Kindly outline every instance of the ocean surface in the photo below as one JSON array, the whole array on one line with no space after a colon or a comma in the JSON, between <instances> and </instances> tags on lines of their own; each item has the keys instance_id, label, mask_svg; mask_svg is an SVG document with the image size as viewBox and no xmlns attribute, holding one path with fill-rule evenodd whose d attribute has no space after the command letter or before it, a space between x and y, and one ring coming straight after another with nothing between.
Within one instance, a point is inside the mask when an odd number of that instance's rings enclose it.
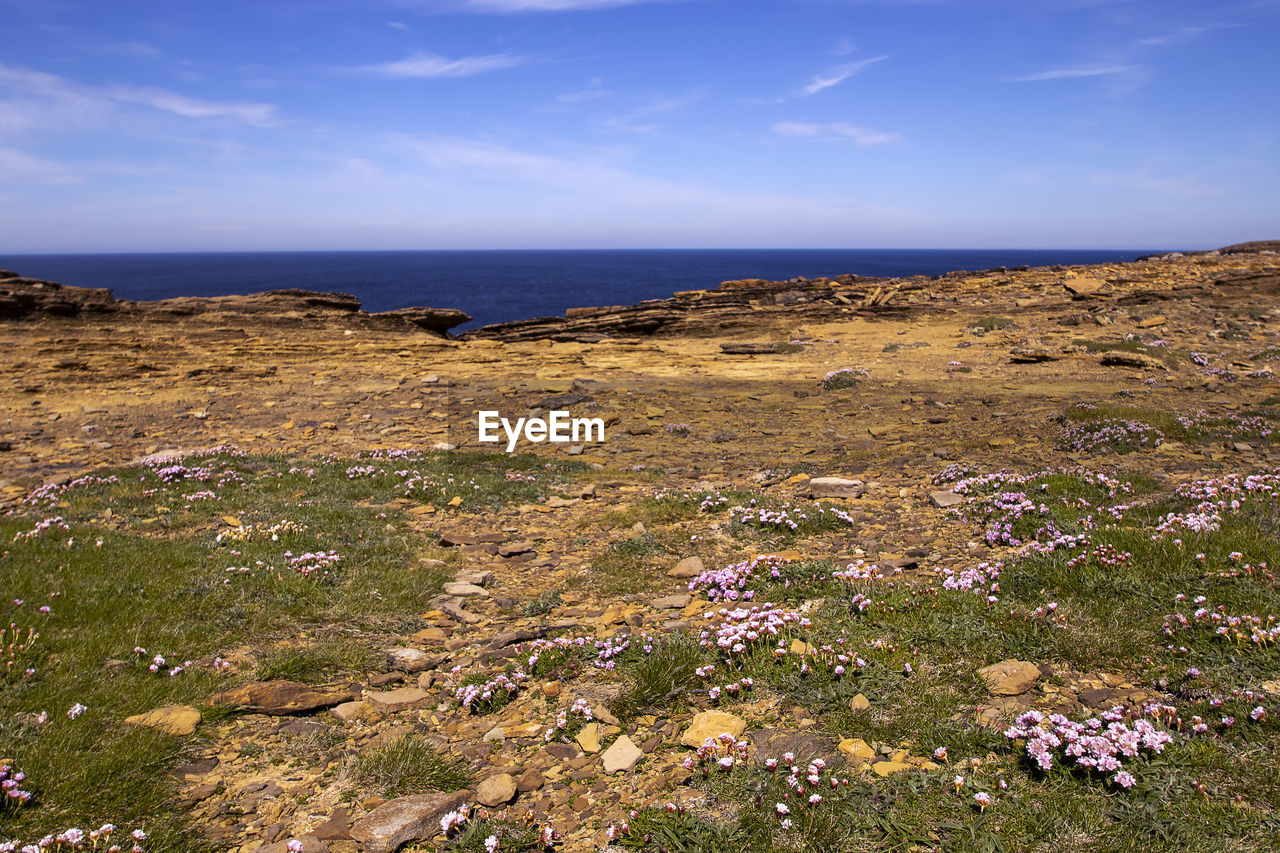
<instances>
[{"instance_id":1,"label":"ocean surface","mask_svg":"<svg viewBox=\"0 0 1280 853\"><path fill-rule=\"evenodd\" d=\"M714 287L724 280L751 278L775 280L848 274L892 277L1004 266L1107 263L1132 260L1154 250L903 250L881 249L833 250L703 250L352 251L23 255L0 255L0 266L27 276L78 286L110 288L119 299L150 300L181 296L217 296L290 288L349 293L358 297L366 311L381 311L412 306L459 308L475 319L455 331L503 321L562 315L568 307L632 304L645 299L669 297L674 291Z\"/></svg>"}]
</instances>

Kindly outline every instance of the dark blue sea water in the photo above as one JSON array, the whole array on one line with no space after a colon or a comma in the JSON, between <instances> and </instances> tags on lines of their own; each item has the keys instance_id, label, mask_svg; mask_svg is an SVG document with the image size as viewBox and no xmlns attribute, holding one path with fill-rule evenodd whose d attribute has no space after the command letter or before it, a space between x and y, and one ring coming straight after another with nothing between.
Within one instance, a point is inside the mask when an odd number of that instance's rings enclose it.
<instances>
[{"instance_id":1,"label":"dark blue sea water","mask_svg":"<svg viewBox=\"0 0 1280 853\"><path fill-rule=\"evenodd\" d=\"M110 288L119 299L151 300L179 296L216 296L289 288L344 292L356 295L370 312L417 306L461 308L476 319L460 329L502 321L560 315L569 307L632 304L644 299L669 297L674 291L713 287L725 280L751 278L775 280L853 274L890 277L1017 265L1090 264L1131 260L1151 250L725 250L582 250L294 252L0 255L0 266L27 276L79 286Z\"/></svg>"}]
</instances>

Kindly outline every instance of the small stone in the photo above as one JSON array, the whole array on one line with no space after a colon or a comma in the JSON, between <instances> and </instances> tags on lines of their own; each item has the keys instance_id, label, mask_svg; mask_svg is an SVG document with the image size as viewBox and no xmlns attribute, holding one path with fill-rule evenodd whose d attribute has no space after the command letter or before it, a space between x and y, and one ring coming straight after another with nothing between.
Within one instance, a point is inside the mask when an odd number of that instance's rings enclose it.
<instances>
[{"instance_id":1,"label":"small stone","mask_svg":"<svg viewBox=\"0 0 1280 853\"><path fill-rule=\"evenodd\" d=\"M444 643L447 639L447 635L445 631L438 627L431 627L419 631L411 635L410 639L414 642L424 645L439 645Z\"/></svg>"},{"instance_id":2,"label":"small stone","mask_svg":"<svg viewBox=\"0 0 1280 853\"><path fill-rule=\"evenodd\" d=\"M868 698L863 694L859 693L853 697L850 703L851 710L857 712L868 710L871 704Z\"/></svg>"},{"instance_id":3,"label":"small stone","mask_svg":"<svg viewBox=\"0 0 1280 853\"><path fill-rule=\"evenodd\" d=\"M945 508L957 505L965 501L965 497L952 491L937 491L930 494L929 498L935 507L941 508Z\"/></svg>"},{"instance_id":4,"label":"small stone","mask_svg":"<svg viewBox=\"0 0 1280 853\"><path fill-rule=\"evenodd\" d=\"M1029 690L1041 677L1040 668L1031 662L1009 659L982 668L977 672L985 681L989 690L995 695L1008 696L1019 695Z\"/></svg>"},{"instance_id":5,"label":"small stone","mask_svg":"<svg viewBox=\"0 0 1280 853\"><path fill-rule=\"evenodd\" d=\"M669 595L656 599L651 602L651 606L656 609L681 609L688 605L692 600L692 596L687 593Z\"/></svg>"},{"instance_id":6,"label":"small stone","mask_svg":"<svg viewBox=\"0 0 1280 853\"><path fill-rule=\"evenodd\" d=\"M1140 329L1154 328L1166 324L1167 318L1163 315L1154 315L1154 316L1142 319L1137 322L1136 327Z\"/></svg>"},{"instance_id":7,"label":"small stone","mask_svg":"<svg viewBox=\"0 0 1280 853\"><path fill-rule=\"evenodd\" d=\"M366 695L364 700L377 710L396 711L409 709L424 703L430 698L430 694L418 687L402 687L390 691L374 692Z\"/></svg>"},{"instance_id":8,"label":"small stone","mask_svg":"<svg viewBox=\"0 0 1280 853\"><path fill-rule=\"evenodd\" d=\"M542 693L547 698L555 698L559 696L561 692L561 683L557 680L545 682L542 686Z\"/></svg>"},{"instance_id":9,"label":"small stone","mask_svg":"<svg viewBox=\"0 0 1280 853\"><path fill-rule=\"evenodd\" d=\"M420 672L434 668L440 662L440 656L429 654L418 649L405 647L386 648L385 653L391 666L397 669L410 673Z\"/></svg>"},{"instance_id":10,"label":"small stone","mask_svg":"<svg viewBox=\"0 0 1280 853\"><path fill-rule=\"evenodd\" d=\"M631 770L640 760L644 754L627 735L622 735L615 740L602 756L602 763L605 773L609 774Z\"/></svg>"},{"instance_id":11,"label":"small stone","mask_svg":"<svg viewBox=\"0 0 1280 853\"><path fill-rule=\"evenodd\" d=\"M856 498L861 497L865 489L864 481L835 477L817 477L808 481L808 493L811 498Z\"/></svg>"},{"instance_id":12,"label":"small stone","mask_svg":"<svg viewBox=\"0 0 1280 853\"><path fill-rule=\"evenodd\" d=\"M604 728L601 724L595 723L589 723L576 735L575 740L584 752L590 754L599 752L601 748L600 740L603 735Z\"/></svg>"},{"instance_id":13,"label":"small stone","mask_svg":"<svg viewBox=\"0 0 1280 853\"><path fill-rule=\"evenodd\" d=\"M505 804L514 799L517 793L517 787L515 778L505 772L490 777L481 782L476 791L476 800L485 806L494 807Z\"/></svg>"},{"instance_id":14,"label":"small stone","mask_svg":"<svg viewBox=\"0 0 1280 853\"><path fill-rule=\"evenodd\" d=\"M193 707L184 705L175 705L157 708L142 714L126 717L125 722L129 724L147 726L175 736L188 736L195 732L201 721L201 713Z\"/></svg>"},{"instance_id":15,"label":"small stone","mask_svg":"<svg viewBox=\"0 0 1280 853\"><path fill-rule=\"evenodd\" d=\"M704 570L704 566L702 560L696 556L691 556L680 560L672 569L668 571L668 575L674 578L691 578L701 574Z\"/></svg>"},{"instance_id":16,"label":"small stone","mask_svg":"<svg viewBox=\"0 0 1280 853\"><path fill-rule=\"evenodd\" d=\"M509 543L499 547L498 553L500 557L508 558L536 551L536 547L534 543L529 541L518 541L520 542Z\"/></svg>"},{"instance_id":17,"label":"small stone","mask_svg":"<svg viewBox=\"0 0 1280 853\"><path fill-rule=\"evenodd\" d=\"M870 761L875 758L875 751L863 739L844 739L837 746L838 751L852 759L863 761Z\"/></svg>"},{"instance_id":18,"label":"small stone","mask_svg":"<svg viewBox=\"0 0 1280 853\"><path fill-rule=\"evenodd\" d=\"M543 775L535 768L529 768L522 773L515 781L517 793L525 793L541 789L545 783Z\"/></svg>"},{"instance_id":19,"label":"small stone","mask_svg":"<svg viewBox=\"0 0 1280 853\"><path fill-rule=\"evenodd\" d=\"M488 597L490 594L484 588L471 583L452 581L444 584L443 589L445 594L458 597Z\"/></svg>"},{"instance_id":20,"label":"small stone","mask_svg":"<svg viewBox=\"0 0 1280 853\"><path fill-rule=\"evenodd\" d=\"M369 710L367 704L362 700L359 700L342 703L330 709L330 713L343 722L348 722L358 718Z\"/></svg>"},{"instance_id":21,"label":"small stone","mask_svg":"<svg viewBox=\"0 0 1280 853\"><path fill-rule=\"evenodd\" d=\"M896 761L881 761L872 764L872 770L878 775L882 777L886 777L894 773L900 772L912 769L912 765L904 762Z\"/></svg>"},{"instance_id":22,"label":"small stone","mask_svg":"<svg viewBox=\"0 0 1280 853\"><path fill-rule=\"evenodd\" d=\"M698 713L681 736L681 745L697 748L702 746L708 738L715 738L722 734L728 733L736 739L745 731L746 723L742 718L730 713L716 710L709 710Z\"/></svg>"}]
</instances>

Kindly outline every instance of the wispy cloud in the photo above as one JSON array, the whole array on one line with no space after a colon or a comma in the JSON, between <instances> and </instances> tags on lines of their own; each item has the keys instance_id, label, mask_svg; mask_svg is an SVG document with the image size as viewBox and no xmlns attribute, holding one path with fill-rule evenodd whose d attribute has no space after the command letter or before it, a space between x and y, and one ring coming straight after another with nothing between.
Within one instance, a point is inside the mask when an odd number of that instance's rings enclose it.
<instances>
[{"instance_id":1,"label":"wispy cloud","mask_svg":"<svg viewBox=\"0 0 1280 853\"><path fill-rule=\"evenodd\" d=\"M1237 25L1208 25L1206 26L1186 26L1158 35L1138 39L1135 44L1145 47L1161 47L1178 45L1194 41L1206 33L1218 30L1233 28Z\"/></svg>"},{"instance_id":2,"label":"wispy cloud","mask_svg":"<svg viewBox=\"0 0 1280 853\"><path fill-rule=\"evenodd\" d=\"M901 134L873 129L844 122L818 123L791 121L784 121L773 124L771 128L774 133L784 137L833 141L851 141L859 146L868 146L894 143L904 139Z\"/></svg>"},{"instance_id":3,"label":"wispy cloud","mask_svg":"<svg viewBox=\"0 0 1280 853\"><path fill-rule=\"evenodd\" d=\"M390 28L396 29L404 31L408 31L411 28L406 24L399 21L390 21L385 24Z\"/></svg>"},{"instance_id":4,"label":"wispy cloud","mask_svg":"<svg viewBox=\"0 0 1280 853\"><path fill-rule=\"evenodd\" d=\"M654 95L643 101L624 114L606 117L603 123L606 129L637 133L650 133L660 129L660 125L652 120L657 117L677 114L706 98L708 90L704 87L687 92L671 95Z\"/></svg>"},{"instance_id":5,"label":"wispy cloud","mask_svg":"<svg viewBox=\"0 0 1280 853\"><path fill-rule=\"evenodd\" d=\"M524 57L508 54L477 55L453 59L426 52L416 52L401 60L357 67L362 72L392 78L452 78L472 76L498 70L519 66L528 60Z\"/></svg>"},{"instance_id":6,"label":"wispy cloud","mask_svg":"<svg viewBox=\"0 0 1280 853\"><path fill-rule=\"evenodd\" d=\"M1055 80L1103 77L1130 74L1141 71L1143 67L1136 65L1099 64L1085 64L1081 65L1051 69L1026 75L1006 78L1006 82L1035 82Z\"/></svg>"},{"instance_id":7,"label":"wispy cloud","mask_svg":"<svg viewBox=\"0 0 1280 853\"><path fill-rule=\"evenodd\" d=\"M77 183L79 179L62 165L27 153L17 149L0 147L0 181L11 184L62 185Z\"/></svg>"},{"instance_id":8,"label":"wispy cloud","mask_svg":"<svg viewBox=\"0 0 1280 853\"><path fill-rule=\"evenodd\" d=\"M190 118L229 118L259 127L274 126L280 123L275 105L263 103L211 101L193 98L162 89L153 88L115 87L107 91L115 101L145 105L159 110Z\"/></svg>"},{"instance_id":9,"label":"wispy cloud","mask_svg":"<svg viewBox=\"0 0 1280 853\"><path fill-rule=\"evenodd\" d=\"M12 101L0 101L0 112L7 111L16 116L25 116L29 126L56 126L65 119L69 124L83 124L104 119L122 104L139 105L192 119L230 119L256 126L273 126L281 123L274 104L239 101L213 101L194 98L162 88L122 86L85 86L55 75L20 67L0 64L0 94L9 91ZM43 115L44 124L34 110Z\"/></svg>"},{"instance_id":10,"label":"wispy cloud","mask_svg":"<svg viewBox=\"0 0 1280 853\"><path fill-rule=\"evenodd\" d=\"M864 59L855 63L845 64L826 72L815 75L800 91L801 96L807 97L837 85L858 74L873 64L883 61L887 56L883 55Z\"/></svg>"}]
</instances>

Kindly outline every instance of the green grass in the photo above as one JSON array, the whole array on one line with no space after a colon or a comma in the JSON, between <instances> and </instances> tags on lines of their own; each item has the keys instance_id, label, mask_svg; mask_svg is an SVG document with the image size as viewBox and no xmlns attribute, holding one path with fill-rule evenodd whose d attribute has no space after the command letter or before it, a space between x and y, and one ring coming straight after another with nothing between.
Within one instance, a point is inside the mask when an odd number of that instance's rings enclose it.
<instances>
[{"instance_id":1,"label":"green grass","mask_svg":"<svg viewBox=\"0 0 1280 853\"><path fill-rule=\"evenodd\" d=\"M1103 341L1087 339L1076 339L1072 343L1090 353L1126 352L1144 355L1162 361L1170 368L1175 368L1188 359L1188 353L1183 350L1166 346L1148 346L1140 341Z\"/></svg>"},{"instance_id":2,"label":"green grass","mask_svg":"<svg viewBox=\"0 0 1280 853\"><path fill-rule=\"evenodd\" d=\"M1013 330L1018 328L1018 324L1011 318L1000 316L988 316L977 319L966 331L972 334L983 335L995 331Z\"/></svg>"},{"instance_id":3,"label":"green grass","mask_svg":"<svg viewBox=\"0 0 1280 853\"><path fill-rule=\"evenodd\" d=\"M644 713L668 714L674 709L687 706L690 692L702 686L702 679L695 674L696 667L712 662L712 658L692 640L679 636L658 641L651 653L629 661L619 671L625 685L610 707L620 720L627 722Z\"/></svg>"},{"instance_id":4,"label":"green grass","mask_svg":"<svg viewBox=\"0 0 1280 853\"><path fill-rule=\"evenodd\" d=\"M905 850L1113 850L1117 851L1268 850L1280 823L1280 735L1274 699L1244 694L1277 675L1275 646L1232 642L1203 627L1164 636L1166 615L1179 609L1190 615L1198 594L1231 613L1280 614L1280 591L1267 568L1280 562L1280 507L1267 496L1246 499L1212 534L1152 537L1152 528L1163 513L1192 509L1194 503L1165 491L1157 480L1136 475L1114 496L1103 484L1075 474L1048 474L1015 485L992 483L986 492L1024 491L1048 509L1024 518L1023 536L1050 520L1061 530L1087 534L1091 548L1006 557L995 604L983 594L938 588L936 582L871 580L854 583L874 604L860 611L826 579L830 565L810 561L783 566L780 578L758 577L750 583L758 600L818 603L809 626L790 633L813 647L838 646L864 658L867 666L838 676L811 651L808 672L801 672L799 655L775 656L773 640L753 646L710 680L722 682L751 675L756 695L780 694L783 708L798 706L818 721L817 729L834 737L908 746L913 756L947 748L949 765L881 778L855 776L814 808L758 766L713 773L699 782L712 796L707 808L683 813L654 808L641 813L622 845L648 851L733 847L746 851ZM1214 724L1212 734L1192 736L1186 723L1164 755L1128 763L1139 783L1126 792L1073 768L1041 773L994 728L979 725L979 712L990 696L976 671L1006 657L1051 664L1061 672L1113 673L1154 691L1178 686L1191 666L1201 673L1193 681L1224 700L1216 708L1198 694L1174 699L1183 721L1197 715ZM1116 520L1098 508L1121 503L1138 505ZM775 804L789 803L794 826L783 831ZM859 692L870 700L870 709L853 712L848 703ZM983 812L972 799L981 790L996 801ZM1261 703L1273 716L1256 723L1248 715ZM1216 723L1225 715L1237 720L1229 729ZM1035 611L1056 604L1049 618ZM979 506L973 521L986 524Z\"/></svg>"},{"instance_id":5,"label":"green grass","mask_svg":"<svg viewBox=\"0 0 1280 853\"><path fill-rule=\"evenodd\" d=\"M449 498L462 495L462 510L535 500L566 480L575 466L547 465L536 457L448 454L405 459L305 460L223 454L185 460L188 476L159 477L163 465L98 472L118 479L63 491L0 521L0 578L3 588L0 621L41 634L19 667L34 666L35 674L0 682L0 749L27 775L35 802L4 815L4 836L34 838L72 826L146 826L150 852L201 849L185 828L167 768L198 748L205 733L187 741L123 723L125 717L167 704L204 705L211 694L244 680L274 678L329 681L363 677L378 651L358 638L361 632L411 632L446 576L417 560L439 552L407 529L404 510L427 501L447 515ZM307 577L293 570L288 555L333 550L341 561ZM230 672L214 672L213 659L244 648L259 650ZM53 515L63 518L71 530L51 529L41 535L17 538ZM166 658L158 674L147 671L154 654ZM65 715L77 702L88 707L76 721ZM189 660L193 665L172 678L166 670ZM29 721L41 710L49 715L44 726ZM221 715L208 711L204 731Z\"/></svg>"},{"instance_id":6,"label":"green grass","mask_svg":"<svg viewBox=\"0 0 1280 853\"><path fill-rule=\"evenodd\" d=\"M472 784L471 774L461 765L436 753L421 735L409 733L369 747L353 760L351 767L351 778L364 790L372 791L388 799L433 791L453 791L466 788Z\"/></svg>"},{"instance_id":7,"label":"green grass","mask_svg":"<svg viewBox=\"0 0 1280 853\"><path fill-rule=\"evenodd\" d=\"M288 644L267 649L257 655L257 667L254 675L257 680L290 680L308 682L334 681L346 677L361 679L378 663L381 656L366 644L349 637L330 635L316 642L299 645Z\"/></svg>"}]
</instances>

